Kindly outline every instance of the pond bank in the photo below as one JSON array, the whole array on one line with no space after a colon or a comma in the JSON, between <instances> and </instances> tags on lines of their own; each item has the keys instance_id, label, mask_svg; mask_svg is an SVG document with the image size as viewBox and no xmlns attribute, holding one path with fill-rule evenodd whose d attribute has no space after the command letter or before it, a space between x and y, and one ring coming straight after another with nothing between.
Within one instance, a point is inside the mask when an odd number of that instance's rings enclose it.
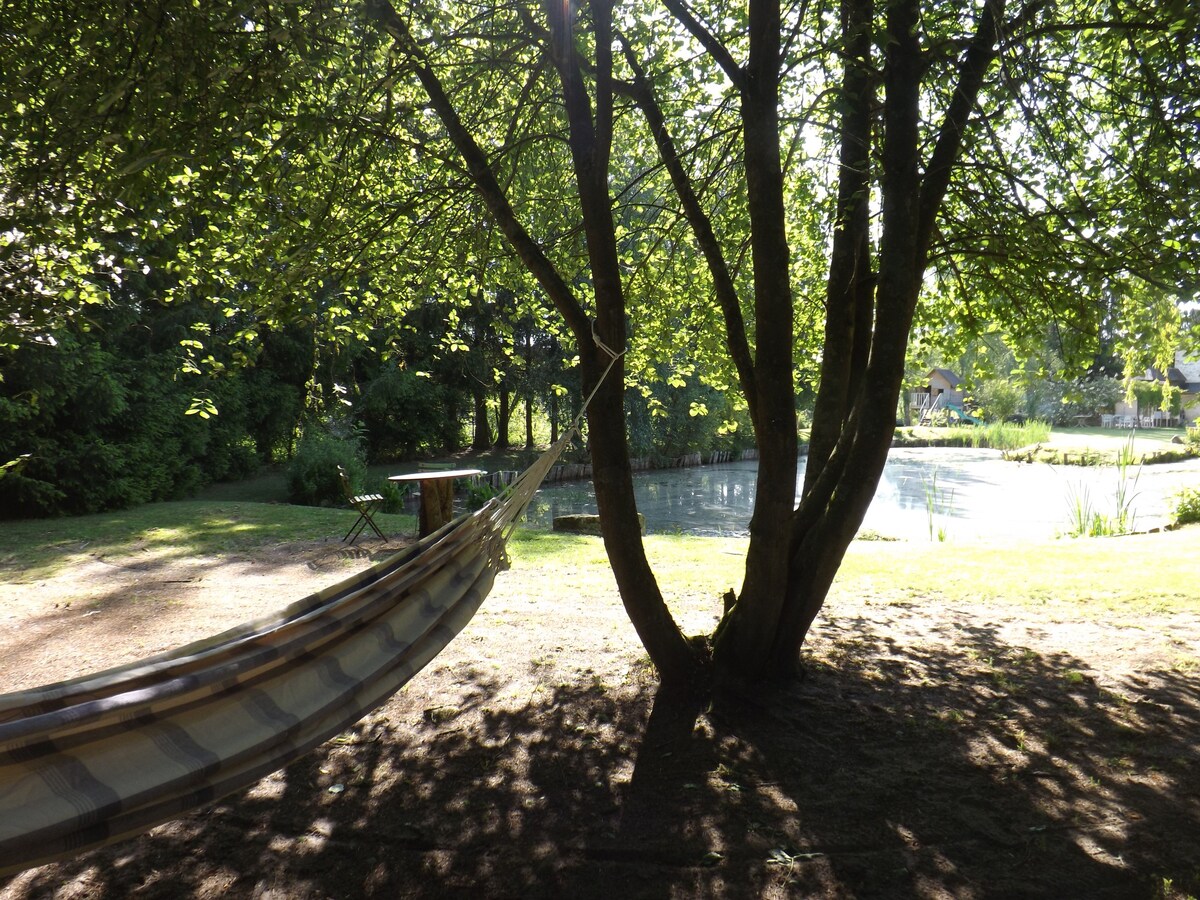
<instances>
[{"instance_id":1,"label":"pond bank","mask_svg":"<svg viewBox=\"0 0 1200 900\"><path fill-rule=\"evenodd\" d=\"M630 459L631 471L644 472L663 469L673 469L758 459L757 449L747 449L740 451L717 450L707 453L695 452L672 458L643 457ZM543 482L547 484L590 479L592 475L592 465L588 463L565 463L552 467ZM516 472L501 471L491 474L486 480L494 487L501 487L510 483Z\"/></svg>"}]
</instances>

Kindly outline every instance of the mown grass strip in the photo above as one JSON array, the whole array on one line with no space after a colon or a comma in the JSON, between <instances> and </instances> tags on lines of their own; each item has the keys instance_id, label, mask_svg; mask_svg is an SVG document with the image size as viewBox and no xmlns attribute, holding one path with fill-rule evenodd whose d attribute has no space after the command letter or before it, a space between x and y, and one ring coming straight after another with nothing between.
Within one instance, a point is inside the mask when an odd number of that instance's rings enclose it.
<instances>
[{"instance_id":1,"label":"mown grass strip","mask_svg":"<svg viewBox=\"0 0 1200 900\"><path fill-rule=\"evenodd\" d=\"M1075 603L1081 615L1200 610L1200 555L1194 552L1200 529L1194 526L1176 531L1111 538L1015 543L854 542L847 555L830 597L874 598L881 602L943 603L964 600L1016 604ZM271 504L188 501L147 505L127 511L67 519L6 522L0 532L0 583L26 582L55 575L88 556L170 559L235 553L252 555L255 549L284 543L339 539L354 518L350 511ZM721 594L741 586L746 539L656 535L646 538L647 551L666 597L688 631L709 630L720 612ZM585 602L598 598L615 601L615 585L600 538L519 529L510 547L516 571L522 577L544 579ZM411 536L416 528L412 516L380 515L385 533Z\"/></svg>"}]
</instances>

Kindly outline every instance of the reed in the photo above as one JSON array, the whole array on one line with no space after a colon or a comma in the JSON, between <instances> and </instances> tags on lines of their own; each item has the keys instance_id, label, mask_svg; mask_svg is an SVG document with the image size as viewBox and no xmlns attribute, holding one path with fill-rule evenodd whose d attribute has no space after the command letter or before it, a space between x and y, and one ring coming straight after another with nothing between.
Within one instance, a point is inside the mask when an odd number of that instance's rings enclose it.
<instances>
[{"instance_id":1,"label":"reed","mask_svg":"<svg viewBox=\"0 0 1200 900\"><path fill-rule=\"evenodd\" d=\"M1050 423L1040 420L1031 420L1024 423L994 422L978 426L960 425L952 426L946 430L946 436L953 442L965 446L1003 450L1011 450L1048 441L1051 431Z\"/></svg>"}]
</instances>

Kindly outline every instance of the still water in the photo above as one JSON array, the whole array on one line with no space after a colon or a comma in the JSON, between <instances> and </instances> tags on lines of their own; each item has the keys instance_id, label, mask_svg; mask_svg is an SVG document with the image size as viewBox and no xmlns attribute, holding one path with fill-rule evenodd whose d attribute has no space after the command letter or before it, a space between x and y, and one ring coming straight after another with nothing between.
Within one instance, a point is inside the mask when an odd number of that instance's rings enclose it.
<instances>
[{"instance_id":1,"label":"still water","mask_svg":"<svg viewBox=\"0 0 1200 900\"><path fill-rule=\"evenodd\" d=\"M1115 516L1120 474L1115 467L1083 467L1007 462L994 450L910 448L893 450L862 528L884 536L914 540L965 540L1054 537L1067 530L1075 498L1086 498L1094 510ZM748 534L758 464L748 461L635 474L634 481L639 510L646 516L647 532L737 536ZM1138 531L1165 524L1176 492L1183 486L1200 488L1200 460L1158 465L1128 470L1126 487ZM526 517L531 525L548 528L555 515L597 512L591 482L574 482L547 486L537 493ZM804 462L798 471L797 490L802 482Z\"/></svg>"}]
</instances>

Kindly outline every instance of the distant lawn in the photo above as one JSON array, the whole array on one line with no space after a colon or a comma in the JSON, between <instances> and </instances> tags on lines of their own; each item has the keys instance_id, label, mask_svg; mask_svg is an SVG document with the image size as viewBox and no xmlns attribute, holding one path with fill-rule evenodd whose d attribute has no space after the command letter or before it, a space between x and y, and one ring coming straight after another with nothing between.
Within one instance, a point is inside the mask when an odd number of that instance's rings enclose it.
<instances>
[{"instance_id":1,"label":"distant lawn","mask_svg":"<svg viewBox=\"0 0 1200 900\"><path fill-rule=\"evenodd\" d=\"M1094 427L1075 428L1053 428L1047 446L1058 448L1075 449L1085 447L1115 454L1132 436L1135 453L1142 454L1177 448L1171 439L1185 434L1180 428L1140 428L1131 430Z\"/></svg>"},{"instance_id":2,"label":"distant lawn","mask_svg":"<svg viewBox=\"0 0 1200 900\"><path fill-rule=\"evenodd\" d=\"M1043 436L1013 440L1020 437L1019 431L1003 435L1005 442L988 443L985 438L994 425L982 426L953 425L944 427L918 426L897 429L896 446L977 446L981 437L985 445L1004 450L1010 457L1026 461L1059 464L1115 465L1125 445L1131 441L1135 461L1148 463L1174 461L1196 455L1185 446L1171 440L1185 435L1183 429L1173 428L1106 429L1098 427L1055 427Z\"/></svg>"},{"instance_id":3,"label":"distant lawn","mask_svg":"<svg viewBox=\"0 0 1200 900\"><path fill-rule=\"evenodd\" d=\"M1131 445L1134 461L1150 463L1175 461L1196 455L1185 444L1173 443L1171 439L1181 437L1185 433L1182 429L1168 428L1106 429L1097 427L1053 428L1048 440L1041 443L1036 453L1030 453L1029 460L1056 463L1081 463L1095 465L1114 465L1127 445Z\"/></svg>"}]
</instances>

